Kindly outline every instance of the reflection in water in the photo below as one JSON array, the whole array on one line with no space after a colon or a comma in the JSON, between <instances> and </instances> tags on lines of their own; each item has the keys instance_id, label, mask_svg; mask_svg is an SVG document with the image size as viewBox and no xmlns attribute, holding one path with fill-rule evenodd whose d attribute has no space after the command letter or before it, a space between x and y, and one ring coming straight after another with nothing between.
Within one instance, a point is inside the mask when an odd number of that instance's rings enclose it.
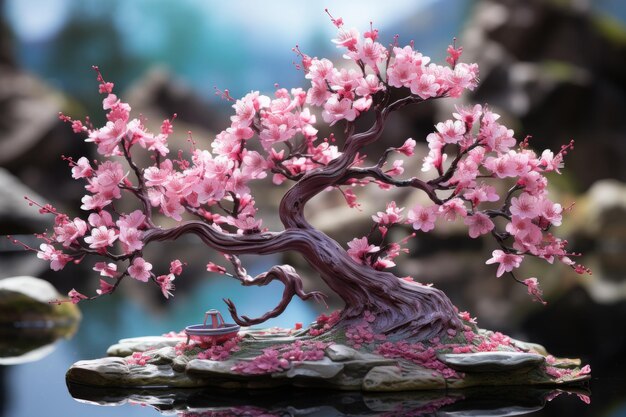
<instances>
[{"instance_id":1,"label":"reflection in water","mask_svg":"<svg viewBox=\"0 0 626 417\"><path fill-rule=\"evenodd\" d=\"M344 392L317 390L280 389L249 391L194 389L148 389L94 388L76 384L68 384L69 392L77 401L102 406L137 404L151 406L164 415L176 415L181 417L254 416L272 417L277 416L385 416L426 416L434 413L438 416L508 416L529 414L542 409L547 402L564 393L577 395L583 402L588 402L590 393L585 387L568 387L568 391L551 388L521 387L492 387L464 390L387 393Z\"/></svg>"},{"instance_id":2,"label":"reflection in water","mask_svg":"<svg viewBox=\"0 0 626 417\"><path fill-rule=\"evenodd\" d=\"M72 337L76 331L78 326L79 321L73 321L64 326L32 327L24 327L20 328L0 326L0 365L16 365L40 360L50 354L55 348L56 343L59 339L64 338L68 339Z\"/></svg>"}]
</instances>

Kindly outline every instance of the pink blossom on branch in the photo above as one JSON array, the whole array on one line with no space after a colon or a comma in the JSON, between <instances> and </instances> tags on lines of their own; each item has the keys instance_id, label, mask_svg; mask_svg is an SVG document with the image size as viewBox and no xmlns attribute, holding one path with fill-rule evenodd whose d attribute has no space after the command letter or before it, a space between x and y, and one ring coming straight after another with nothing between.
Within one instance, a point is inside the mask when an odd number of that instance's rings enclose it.
<instances>
[{"instance_id":1,"label":"pink blossom on branch","mask_svg":"<svg viewBox=\"0 0 626 417\"><path fill-rule=\"evenodd\" d=\"M148 281L151 275L152 265L144 260L143 258L138 257L133 260L132 265L128 267L128 274L133 278L139 281L146 282Z\"/></svg>"},{"instance_id":2,"label":"pink blossom on branch","mask_svg":"<svg viewBox=\"0 0 626 417\"><path fill-rule=\"evenodd\" d=\"M476 238L479 236L490 232L495 226L494 224L488 216L480 212L473 215L469 215L465 218L464 223L469 226L469 236L472 238Z\"/></svg>"},{"instance_id":3,"label":"pink blossom on branch","mask_svg":"<svg viewBox=\"0 0 626 417\"><path fill-rule=\"evenodd\" d=\"M55 271L62 270L68 262L72 260L72 258L61 251L56 249L51 244L41 243L39 252L37 250L37 257L44 260L50 261L50 268Z\"/></svg>"},{"instance_id":4,"label":"pink blossom on branch","mask_svg":"<svg viewBox=\"0 0 626 417\"><path fill-rule=\"evenodd\" d=\"M494 250L492 254L492 258L486 261L486 264L490 264L497 263L499 264L496 274L497 278L501 276L506 272L510 272L514 269L520 266L521 261L523 260L523 256L510 253L506 253L501 250Z\"/></svg>"},{"instance_id":5,"label":"pink blossom on branch","mask_svg":"<svg viewBox=\"0 0 626 417\"><path fill-rule=\"evenodd\" d=\"M101 226L93 229L92 228L91 235L84 238L84 241L88 244L90 248L97 249L102 249L112 245L119 237L118 232L114 229L109 229L105 226Z\"/></svg>"},{"instance_id":6,"label":"pink blossom on branch","mask_svg":"<svg viewBox=\"0 0 626 417\"><path fill-rule=\"evenodd\" d=\"M106 277L115 277L117 272L117 265L114 263L98 262L94 265L93 270L97 272L100 272L100 275Z\"/></svg>"},{"instance_id":7,"label":"pink blossom on branch","mask_svg":"<svg viewBox=\"0 0 626 417\"><path fill-rule=\"evenodd\" d=\"M360 238L355 238L348 243L349 248L347 252L350 256L353 259L359 263L365 263L365 259L368 255L379 251L380 247L374 245L369 243L367 237Z\"/></svg>"},{"instance_id":8,"label":"pink blossom on branch","mask_svg":"<svg viewBox=\"0 0 626 417\"><path fill-rule=\"evenodd\" d=\"M76 304L82 300L87 299L88 299L88 297L74 289L73 289L68 292L68 297L70 297L70 301L74 304Z\"/></svg>"},{"instance_id":9,"label":"pink blossom on branch","mask_svg":"<svg viewBox=\"0 0 626 417\"><path fill-rule=\"evenodd\" d=\"M536 278L532 277L527 279L522 282L527 286L529 295L533 297L534 301L537 301L545 305L546 303L542 298L543 293L541 289L538 284L538 282Z\"/></svg>"},{"instance_id":10,"label":"pink blossom on branch","mask_svg":"<svg viewBox=\"0 0 626 417\"><path fill-rule=\"evenodd\" d=\"M407 215L407 219L412 225L415 230L420 230L424 232L428 232L434 229L438 211L439 211L437 206L424 207L419 205L417 205L408 211Z\"/></svg>"},{"instance_id":11,"label":"pink blossom on branch","mask_svg":"<svg viewBox=\"0 0 626 417\"><path fill-rule=\"evenodd\" d=\"M101 295L108 294L114 291L114 286L110 284L106 281L102 279L100 279L100 284L99 289L96 290L96 294Z\"/></svg>"}]
</instances>

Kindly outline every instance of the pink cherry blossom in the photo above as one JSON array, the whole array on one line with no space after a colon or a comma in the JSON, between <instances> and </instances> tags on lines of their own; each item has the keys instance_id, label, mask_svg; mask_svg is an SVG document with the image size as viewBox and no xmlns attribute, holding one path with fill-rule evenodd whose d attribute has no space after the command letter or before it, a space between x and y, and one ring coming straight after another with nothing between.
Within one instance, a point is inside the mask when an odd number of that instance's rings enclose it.
<instances>
[{"instance_id":1,"label":"pink cherry blossom","mask_svg":"<svg viewBox=\"0 0 626 417\"><path fill-rule=\"evenodd\" d=\"M310 79L314 81L323 81L327 80L332 73L334 66L330 60L324 58L322 59L313 59L310 66L305 78Z\"/></svg>"},{"instance_id":2,"label":"pink cherry blossom","mask_svg":"<svg viewBox=\"0 0 626 417\"><path fill-rule=\"evenodd\" d=\"M516 197L511 198L511 204L510 208L511 214L521 218L534 218L538 216L540 209L539 202L537 198L527 193L523 193Z\"/></svg>"},{"instance_id":3,"label":"pink cherry blossom","mask_svg":"<svg viewBox=\"0 0 626 417\"><path fill-rule=\"evenodd\" d=\"M99 130L94 130L85 141L88 142L93 142L98 145L97 151L101 154L107 157L120 154L119 145L127 130L126 122L121 119L114 121L109 121L104 127Z\"/></svg>"},{"instance_id":4,"label":"pink cherry blossom","mask_svg":"<svg viewBox=\"0 0 626 417\"><path fill-rule=\"evenodd\" d=\"M519 178L517 182L518 185L523 187L524 191L532 195L539 195L544 193L548 184L547 179L543 175L536 171L530 171Z\"/></svg>"},{"instance_id":5,"label":"pink cherry blossom","mask_svg":"<svg viewBox=\"0 0 626 417\"><path fill-rule=\"evenodd\" d=\"M377 212L377 214L372 216L372 219L377 223L381 225L390 225L401 222L403 217L401 213L404 209L404 207L397 208L395 201L391 201L387 206L385 212Z\"/></svg>"},{"instance_id":6,"label":"pink cherry blossom","mask_svg":"<svg viewBox=\"0 0 626 417\"><path fill-rule=\"evenodd\" d=\"M181 274L183 269L183 264L180 260L176 259L176 260L171 261L170 266L170 270L169 268L170 273L176 276Z\"/></svg>"},{"instance_id":7,"label":"pink cherry blossom","mask_svg":"<svg viewBox=\"0 0 626 417\"><path fill-rule=\"evenodd\" d=\"M59 225L54 227L57 242L63 243L63 246L67 248L79 238L85 235L88 227L85 221L79 218L76 218L72 221L66 221Z\"/></svg>"},{"instance_id":8,"label":"pink cherry blossom","mask_svg":"<svg viewBox=\"0 0 626 417\"><path fill-rule=\"evenodd\" d=\"M166 299L173 295L172 291L175 289L173 282L175 278L174 274L170 273L171 274L158 276L156 279L157 283L158 283L163 295Z\"/></svg>"},{"instance_id":9,"label":"pink cherry blossom","mask_svg":"<svg viewBox=\"0 0 626 417\"><path fill-rule=\"evenodd\" d=\"M55 271L62 270L68 262L72 260L70 256L65 254L59 250L55 249L51 244L41 243L39 252L37 250L37 257L44 260L50 261L50 268Z\"/></svg>"},{"instance_id":10,"label":"pink cherry blossom","mask_svg":"<svg viewBox=\"0 0 626 417\"><path fill-rule=\"evenodd\" d=\"M452 72L447 74L446 80L449 89L447 94L451 97L459 97L463 90L467 89L471 91L475 89L478 83L477 81L478 77L478 66L474 64L458 63Z\"/></svg>"},{"instance_id":11,"label":"pink cherry blossom","mask_svg":"<svg viewBox=\"0 0 626 417\"><path fill-rule=\"evenodd\" d=\"M540 204L540 214L544 219L550 223L555 226L560 226L562 221L562 212L563 210L561 205L557 203L554 203L547 199L543 199Z\"/></svg>"},{"instance_id":12,"label":"pink cherry blossom","mask_svg":"<svg viewBox=\"0 0 626 417\"><path fill-rule=\"evenodd\" d=\"M150 271L152 270L152 264L148 263L142 257L138 257L133 260L132 265L128 267L128 273L131 277L135 279L143 282L147 282L151 275Z\"/></svg>"},{"instance_id":13,"label":"pink cherry blossom","mask_svg":"<svg viewBox=\"0 0 626 417\"><path fill-rule=\"evenodd\" d=\"M344 119L348 121L354 121L354 120L358 114L356 110L352 106L352 101L346 98L340 100L335 94L326 101L322 115L324 121L332 126L337 122Z\"/></svg>"},{"instance_id":14,"label":"pink cherry blossom","mask_svg":"<svg viewBox=\"0 0 626 417\"><path fill-rule=\"evenodd\" d=\"M131 253L136 251L140 251L143 247L143 232L133 227L127 227L123 225L119 231L119 240L122 244L125 253Z\"/></svg>"},{"instance_id":15,"label":"pink cherry blossom","mask_svg":"<svg viewBox=\"0 0 626 417\"><path fill-rule=\"evenodd\" d=\"M353 51L357 51L357 46L359 42L360 36L359 32L356 29L352 28L347 31L343 29L339 30L337 38L333 39L332 42L336 44L338 48L343 47L349 50Z\"/></svg>"},{"instance_id":16,"label":"pink cherry blossom","mask_svg":"<svg viewBox=\"0 0 626 417\"><path fill-rule=\"evenodd\" d=\"M75 179L83 178L87 178L91 177L93 173L93 169L90 164L89 160L85 157L82 157L77 160L76 164L72 169L72 177Z\"/></svg>"},{"instance_id":17,"label":"pink cherry blossom","mask_svg":"<svg viewBox=\"0 0 626 417\"><path fill-rule=\"evenodd\" d=\"M107 211L102 210L98 213L92 213L88 216L88 220L89 224L93 227L102 227L100 226L110 227L115 225L112 218L111 214Z\"/></svg>"},{"instance_id":18,"label":"pink cherry blossom","mask_svg":"<svg viewBox=\"0 0 626 417\"><path fill-rule=\"evenodd\" d=\"M356 61L360 60L366 65L370 67L375 73L379 73L379 65L383 63L387 56L387 50L383 45L370 38L366 38L357 45L357 52L348 53L349 57Z\"/></svg>"},{"instance_id":19,"label":"pink cherry blossom","mask_svg":"<svg viewBox=\"0 0 626 417\"><path fill-rule=\"evenodd\" d=\"M513 130L507 128L494 121L500 117L500 116L485 109L481 124L478 140L486 146L488 151L496 151L502 153L506 153L515 145L516 141L513 135Z\"/></svg>"},{"instance_id":20,"label":"pink cherry blossom","mask_svg":"<svg viewBox=\"0 0 626 417\"><path fill-rule=\"evenodd\" d=\"M478 212L473 215L469 215L465 218L464 223L469 226L469 236L472 238L476 238L479 236L490 232L495 226L489 217L482 213Z\"/></svg>"},{"instance_id":21,"label":"pink cherry blossom","mask_svg":"<svg viewBox=\"0 0 626 417\"><path fill-rule=\"evenodd\" d=\"M73 289L68 292L68 297L70 297L70 301L74 304L76 304L82 300L87 299L88 299L88 297L72 288Z\"/></svg>"},{"instance_id":22,"label":"pink cherry blossom","mask_svg":"<svg viewBox=\"0 0 626 417\"><path fill-rule=\"evenodd\" d=\"M165 184L167 180L172 173L171 161L170 164L163 164L159 167L154 166L144 169L144 177L146 181L146 186L152 187L161 185Z\"/></svg>"},{"instance_id":23,"label":"pink cherry blossom","mask_svg":"<svg viewBox=\"0 0 626 417\"><path fill-rule=\"evenodd\" d=\"M146 217L141 210L136 210L128 214L120 216L120 219L115 224L120 228L129 228L142 229L145 225Z\"/></svg>"},{"instance_id":24,"label":"pink cherry blossom","mask_svg":"<svg viewBox=\"0 0 626 417\"><path fill-rule=\"evenodd\" d=\"M411 81L410 85L410 89L412 93L417 95L422 98L425 99L438 96L441 85L436 82L437 81L435 76L431 74L421 74L421 76L415 78Z\"/></svg>"},{"instance_id":25,"label":"pink cherry blossom","mask_svg":"<svg viewBox=\"0 0 626 417\"><path fill-rule=\"evenodd\" d=\"M509 272L518 267L523 259L523 255L517 255L510 253L506 253L501 250L494 250L492 253L492 258L486 261L486 264L500 263L499 264L496 274L497 277L503 276L504 272Z\"/></svg>"},{"instance_id":26,"label":"pink cherry blossom","mask_svg":"<svg viewBox=\"0 0 626 417\"><path fill-rule=\"evenodd\" d=\"M427 136L428 146L430 150L428 156L424 158L423 166L421 170L424 172L428 172L430 169L434 168L441 172L443 163L447 160L447 154L443 153L442 150L445 145L443 138L440 134L432 133Z\"/></svg>"},{"instance_id":27,"label":"pink cherry blossom","mask_svg":"<svg viewBox=\"0 0 626 417\"><path fill-rule=\"evenodd\" d=\"M369 254L377 252L381 249L379 247L369 243L367 237L363 237L361 238L355 238L348 242L348 246L349 248L347 252L350 256L354 260L359 263L364 263L365 257Z\"/></svg>"},{"instance_id":28,"label":"pink cherry blossom","mask_svg":"<svg viewBox=\"0 0 626 417\"><path fill-rule=\"evenodd\" d=\"M563 160L562 153L559 153L555 156L552 151L547 149L542 152L540 164L543 166L545 171L555 171L560 174L559 169L563 167Z\"/></svg>"},{"instance_id":29,"label":"pink cherry blossom","mask_svg":"<svg viewBox=\"0 0 626 417\"><path fill-rule=\"evenodd\" d=\"M117 199L121 197L119 186L121 182L125 177L122 165L119 163L110 161L106 161L100 164L93 177L89 179L89 184L85 188L89 191L95 194L99 194L103 197L109 200L113 199Z\"/></svg>"},{"instance_id":30,"label":"pink cherry blossom","mask_svg":"<svg viewBox=\"0 0 626 417\"><path fill-rule=\"evenodd\" d=\"M113 201L111 199L107 199L104 195L100 194L96 194L92 196L86 194L81 200L82 204L80 208L87 211L92 210L100 210L108 205Z\"/></svg>"},{"instance_id":31,"label":"pink cherry blossom","mask_svg":"<svg viewBox=\"0 0 626 417\"><path fill-rule=\"evenodd\" d=\"M370 96L384 89L384 87L377 77L373 74L369 74L365 77L359 79L359 85L356 87L355 92L357 95L365 97L366 96Z\"/></svg>"},{"instance_id":32,"label":"pink cherry blossom","mask_svg":"<svg viewBox=\"0 0 626 417\"><path fill-rule=\"evenodd\" d=\"M447 221L454 221L458 217L467 217L467 211L463 202L460 198L454 198L439 206L439 214Z\"/></svg>"},{"instance_id":33,"label":"pink cherry blossom","mask_svg":"<svg viewBox=\"0 0 626 417\"><path fill-rule=\"evenodd\" d=\"M232 371L243 374L266 374L274 372L280 372L289 368L289 361L279 356L279 352L272 348L268 348L263 351L263 353L250 361L244 361L236 363L231 369Z\"/></svg>"},{"instance_id":34,"label":"pink cherry blossom","mask_svg":"<svg viewBox=\"0 0 626 417\"><path fill-rule=\"evenodd\" d=\"M411 138L408 138L401 147L397 148L396 151L401 153L407 156L411 156L414 154L414 150L416 145L416 141Z\"/></svg>"},{"instance_id":35,"label":"pink cherry blossom","mask_svg":"<svg viewBox=\"0 0 626 417\"><path fill-rule=\"evenodd\" d=\"M454 118L463 122L467 126L472 126L475 122L479 120L482 114L482 105L477 104L472 107L463 107L455 105L456 112L452 114Z\"/></svg>"},{"instance_id":36,"label":"pink cherry blossom","mask_svg":"<svg viewBox=\"0 0 626 417\"><path fill-rule=\"evenodd\" d=\"M104 248L113 244L118 237L118 232L114 229L109 229L104 226L100 226L91 230L91 235L84 238L84 241L88 244L90 248L95 249Z\"/></svg>"},{"instance_id":37,"label":"pink cherry blossom","mask_svg":"<svg viewBox=\"0 0 626 417\"><path fill-rule=\"evenodd\" d=\"M460 141L465 133L465 126L463 122L457 120L457 121L448 120L445 122L439 122L436 126L437 131L441 134L443 139L445 143L456 143Z\"/></svg>"},{"instance_id":38,"label":"pink cherry blossom","mask_svg":"<svg viewBox=\"0 0 626 417\"><path fill-rule=\"evenodd\" d=\"M226 272L226 269L223 267L212 262L210 262L206 265L207 271L212 272L223 274Z\"/></svg>"},{"instance_id":39,"label":"pink cherry blossom","mask_svg":"<svg viewBox=\"0 0 626 417\"><path fill-rule=\"evenodd\" d=\"M514 177L516 174L516 164L511 160L510 155L506 154L499 157L490 156L485 159L484 167L493 173L499 178Z\"/></svg>"},{"instance_id":40,"label":"pink cherry blossom","mask_svg":"<svg viewBox=\"0 0 626 417\"><path fill-rule=\"evenodd\" d=\"M407 214L407 218L408 222L412 224L412 227L416 230L420 230L424 232L427 232L434 229L438 211L438 206L424 207L420 205L417 205L410 209Z\"/></svg>"},{"instance_id":41,"label":"pink cherry blossom","mask_svg":"<svg viewBox=\"0 0 626 417\"><path fill-rule=\"evenodd\" d=\"M529 295L532 296L534 301L537 301L543 304L547 304L542 298L543 292L539 286L537 278L533 277L526 279L522 282L527 286Z\"/></svg>"},{"instance_id":42,"label":"pink cherry blossom","mask_svg":"<svg viewBox=\"0 0 626 417\"><path fill-rule=\"evenodd\" d=\"M402 160L394 160L392 164L392 166L389 170L385 171L386 174L392 177L400 175L404 172L403 163L405 162Z\"/></svg>"},{"instance_id":43,"label":"pink cherry blossom","mask_svg":"<svg viewBox=\"0 0 626 417\"><path fill-rule=\"evenodd\" d=\"M486 202L491 202L498 201L500 198L497 193L495 187L488 185L482 184L476 187L468 189L463 195L466 199L471 201L475 206L481 203Z\"/></svg>"},{"instance_id":44,"label":"pink cherry blossom","mask_svg":"<svg viewBox=\"0 0 626 417\"><path fill-rule=\"evenodd\" d=\"M115 277L117 273L117 265L114 263L98 262L94 265L93 269L97 272L100 272L100 275L106 277Z\"/></svg>"},{"instance_id":45,"label":"pink cherry blossom","mask_svg":"<svg viewBox=\"0 0 626 417\"><path fill-rule=\"evenodd\" d=\"M114 291L114 286L102 279L100 279L100 284L99 289L95 290L98 295L102 295L110 293Z\"/></svg>"}]
</instances>

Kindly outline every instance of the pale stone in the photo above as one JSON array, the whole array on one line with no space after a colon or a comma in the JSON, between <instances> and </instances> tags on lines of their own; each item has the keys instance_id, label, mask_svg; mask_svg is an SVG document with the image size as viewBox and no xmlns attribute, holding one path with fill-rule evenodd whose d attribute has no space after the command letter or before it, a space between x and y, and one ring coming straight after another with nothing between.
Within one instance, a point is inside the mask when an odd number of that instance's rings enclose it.
<instances>
[{"instance_id":1,"label":"pale stone","mask_svg":"<svg viewBox=\"0 0 626 417\"><path fill-rule=\"evenodd\" d=\"M184 372L186 369L186 367L190 360L188 356L184 355L178 355L172 362L172 368L177 372Z\"/></svg>"},{"instance_id":2,"label":"pale stone","mask_svg":"<svg viewBox=\"0 0 626 417\"><path fill-rule=\"evenodd\" d=\"M511 343L520 349L531 352L535 352L543 356L548 356L548 353L545 347L539 344L528 342L521 341L511 338Z\"/></svg>"},{"instance_id":3,"label":"pale stone","mask_svg":"<svg viewBox=\"0 0 626 417\"><path fill-rule=\"evenodd\" d=\"M518 370L527 370L535 368L539 366L545 362L545 357L539 354L520 352L510 352L499 351L495 352L483 352L459 354L437 354L439 360L451 368L463 372L504 372Z\"/></svg>"},{"instance_id":4,"label":"pale stone","mask_svg":"<svg viewBox=\"0 0 626 417\"><path fill-rule=\"evenodd\" d=\"M332 344L325 349L325 353L328 357L334 361L344 361L353 359L357 356L358 352L354 349L350 347L340 344Z\"/></svg>"},{"instance_id":5,"label":"pale stone","mask_svg":"<svg viewBox=\"0 0 626 417\"><path fill-rule=\"evenodd\" d=\"M202 380L194 379L183 373L174 372L169 365L129 365L123 358L109 357L95 360L80 361L74 364L68 371L66 376L68 381L87 385L108 386L159 386L182 387L194 387L206 385Z\"/></svg>"},{"instance_id":6,"label":"pale stone","mask_svg":"<svg viewBox=\"0 0 626 417\"><path fill-rule=\"evenodd\" d=\"M419 390L442 389L446 387L446 381L440 374L432 370L416 366L404 371L404 373L399 366L381 366L372 368L363 379L362 387L363 391L394 391Z\"/></svg>"},{"instance_id":7,"label":"pale stone","mask_svg":"<svg viewBox=\"0 0 626 417\"><path fill-rule=\"evenodd\" d=\"M334 362L330 359L325 357L321 360L317 361L305 361L298 363L293 366L286 372L286 376L290 378L298 376L302 376L314 378L327 379L335 377L338 373L342 371L345 366L341 363Z\"/></svg>"},{"instance_id":8,"label":"pale stone","mask_svg":"<svg viewBox=\"0 0 626 417\"><path fill-rule=\"evenodd\" d=\"M394 359L389 359L375 355L371 355L375 357L364 360L354 360L342 362L344 366L344 373L347 373L353 376L357 376L364 377L372 368L382 366L398 366L398 361Z\"/></svg>"},{"instance_id":9,"label":"pale stone","mask_svg":"<svg viewBox=\"0 0 626 417\"><path fill-rule=\"evenodd\" d=\"M182 337L147 336L149 337L142 337L123 339L108 348L107 353L108 356L116 356L123 357L131 355L135 352L145 352L149 350L158 349L165 347L175 347L177 344L186 340L186 338Z\"/></svg>"},{"instance_id":10,"label":"pale stone","mask_svg":"<svg viewBox=\"0 0 626 417\"><path fill-rule=\"evenodd\" d=\"M191 359L186 366L186 373L192 375L201 377L226 376L238 376L230 369L237 363L232 360L221 361L217 361L202 359Z\"/></svg>"},{"instance_id":11,"label":"pale stone","mask_svg":"<svg viewBox=\"0 0 626 417\"><path fill-rule=\"evenodd\" d=\"M178 356L174 347L166 347L159 349L154 353L154 357L148 362L156 365L171 364Z\"/></svg>"},{"instance_id":12,"label":"pale stone","mask_svg":"<svg viewBox=\"0 0 626 417\"><path fill-rule=\"evenodd\" d=\"M129 366L123 358L104 358L92 360L85 360L77 362L68 370L66 377L70 381L89 385L108 386L119 386L121 382L129 373Z\"/></svg>"}]
</instances>

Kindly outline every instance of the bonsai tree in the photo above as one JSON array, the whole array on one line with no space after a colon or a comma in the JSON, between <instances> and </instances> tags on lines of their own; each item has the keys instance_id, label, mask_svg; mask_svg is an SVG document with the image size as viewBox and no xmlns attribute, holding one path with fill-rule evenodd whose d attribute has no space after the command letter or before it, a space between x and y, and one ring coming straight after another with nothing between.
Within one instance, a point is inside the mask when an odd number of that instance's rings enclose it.
<instances>
[{"instance_id":1,"label":"bonsai tree","mask_svg":"<svg viewBox=\"0 0 626 417\"><path fill-rule=\"evenodd\" d=\"M103 277L94 295L88 296L73 290L68 294L73 303L113 293L125 279L155 283L168 298L184 263L172 259L169 270L157 272L143 254L145 248L158 242L174 241L184 235L195 235L210 249L224 254L228 267L209 262L207 270L229 275L245 286L264 285L276 279L285 286L278 306L257 319L239 315L234 303L225 299L234 322L245 326L257 324L282 313L293 297L323 301L325 296L318 291L304 292L301 278L291 265L278 265L255 277L248 275L238 256L248 254L264 255L293 251L299 253L326 284L345 302L336 326L354 325L366 317L374 334L391 335L418 342L463 329L462 319L446 295L437 289L388 272L413 234L399 242L388 241L388 229L409 224L418 233L432 232L437 222L463 220L471 239L490 234L497 246L487 264L497 264L497 277L507 274L525 286L534 299L543 302L536 277L520 279L514 273L526 257L538 257L551 264L559 260L582 274L588 269L573 262L565 241L551 234L552 228L560 225L564 209L548 197L546 173L559 172L571 142L555 153L546 149L540 155L529 148L529 137L519 142L488 106L457 107L451 119L438 123L427 139L429 152L419 173L405 170L400 156L413 156L416 140L392 135L385 129L392 113L430 100L459 97L465 90L473 90L478 82L478 65L460 62L462 47L448 46L447 65L437 65L410 45L400 46L397 36L388 48L379 41L378 30L371 28L363 34L344 27L341 19L332 19L339 32L334 42L346 58L340 65L326 58L313 58L294 48L308 84L307 88L276 88L272 97L254 91L235 101L227 91L219 92L234 107L229 126L212 139L208 150L193 147L192 152L171 152L167 139L173 132L173 118L162 122L160 133L149 132L140 118L132 118L130 106L113 94L113 85L95 68L108 121L102 128L61 115L75 131L97 147L99 161L67 158L74 179L85 182L86 195L82 199L83 216L72 218L49 205L41 206L41 212L55 215L55 230L39 235L44 242L34 251L56 271L71 263L94 262L93 269ZM308 202L322 192L341 192L350 207L359 206L355 186L379 187L382 195L392 188L409 188L425 194L431 203L404 208L389 200L385 210L373 214L370 234L339 243L311 225L304 214ZM291 184L278 205L282 230L268 231L257 213L250 185L256 181ZM366 146L383 141L386 151L367 160ZM154 220L157 212L178 222L174 227L162 227ZM336 126L335 133L323 139L317 132L321 124ZM120 211L120 199L135 199L136 210ZM150 155L151 163L143 167L137 163L139 154Z\"/></svg>"}]
</instances>

